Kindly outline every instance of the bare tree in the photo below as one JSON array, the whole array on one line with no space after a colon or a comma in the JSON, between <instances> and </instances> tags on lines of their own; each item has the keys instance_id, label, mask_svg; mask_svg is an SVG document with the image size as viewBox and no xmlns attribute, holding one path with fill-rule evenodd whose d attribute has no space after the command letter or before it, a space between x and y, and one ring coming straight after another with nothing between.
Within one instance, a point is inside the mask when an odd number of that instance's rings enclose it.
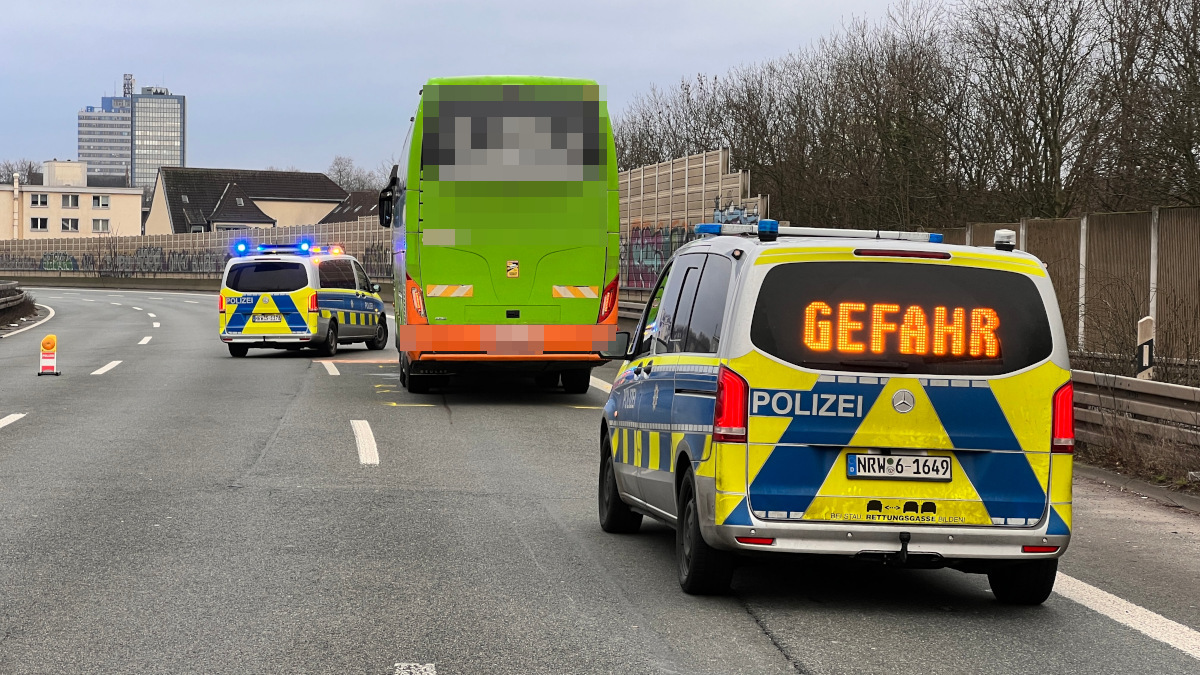
<instances>
[{"instance_id":1,"label":"bare tree","mask_svg":"<svg viewBox=\"0 0 1200 675\"><path fill-rule=\"evenodd\" d=\"M339 155L334 158L326 172L328 177L348 192L359 191L378 190L382 188L377 175L373 172L365 168L357 166L351 157Z\"/></svg>"},{"instance_id":2,"label":"bare tree","mask_svg":"<svg viewBox=\"0 0 1200 675\"><path fill-rule=\"evenodd\" d=\"M25 158L14 160L6 160L0 161L0 182L11 184L14 173L18 175L21 183L24 184L28 183L30 173L39 173L41 170L41 163Z\"/></svg>"}]
</instances>

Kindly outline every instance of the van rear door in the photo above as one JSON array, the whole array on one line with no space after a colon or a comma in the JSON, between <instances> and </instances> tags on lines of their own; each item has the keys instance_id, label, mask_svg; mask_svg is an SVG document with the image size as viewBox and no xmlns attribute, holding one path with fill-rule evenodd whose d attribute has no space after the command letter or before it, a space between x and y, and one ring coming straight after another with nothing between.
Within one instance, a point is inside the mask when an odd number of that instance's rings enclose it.
<instances>
[{"instance_id":1,"label":"van rear door","mask_svg":"<svg viewBox=\"0 0 1200 675\"><path fill-rule=\"evenodd\" d=\"M759 518L933 525L1034 526L1046 518L1051 466L1051 411L1054 392L1068 381L1070 372L1050 361L1056 335L1062 334L1057 311L1051 313L1036 280L1040 267L1015 272L1012 265L977 264L945 255L945 259L862 258L776 264L766 273L759 288L749 338L756 349L794 371L788 386L758 386L751 378L748 506Z\"/></svg>"}]
</instances>

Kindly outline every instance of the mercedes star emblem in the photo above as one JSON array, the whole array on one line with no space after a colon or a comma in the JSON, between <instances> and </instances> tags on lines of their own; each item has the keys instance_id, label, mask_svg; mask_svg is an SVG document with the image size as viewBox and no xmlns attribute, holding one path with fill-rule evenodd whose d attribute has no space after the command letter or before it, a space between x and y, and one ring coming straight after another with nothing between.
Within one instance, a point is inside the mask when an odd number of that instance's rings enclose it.
<instances>
[{"instance_id":1,"label":"mercedes star emblem","mask_svg":"<svg viewBox=\"0 0 1200 675\"><path fill-rule=\"evenodd\" d=\"M911 411L915 405L915 399L912 393L904 388L895 393L892 399L893 408L900 413L907 413Z\"/></svg>"}]
</instances>

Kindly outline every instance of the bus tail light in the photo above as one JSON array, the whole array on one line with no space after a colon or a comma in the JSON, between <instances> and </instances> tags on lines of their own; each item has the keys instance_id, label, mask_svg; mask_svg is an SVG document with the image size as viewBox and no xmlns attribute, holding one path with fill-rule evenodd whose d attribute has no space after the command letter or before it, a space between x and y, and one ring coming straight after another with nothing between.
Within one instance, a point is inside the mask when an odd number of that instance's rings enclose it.
<instances>
[{"instance_id":1,"label":"bus tail light","mask_svg":"<svg viewBox=\"0 0 1200 675\"><path fill-rule=\"evenodd\" d=\"M1061 453L1072 453L1074 449L1075 439L1073 383L1067 382L1054 393L1052 408L1052 438L1051 451Z\"/></svg>"},{"instance_id":2,"label":"bus tail light","mask_svg":"<svg viewBox=\"0 0 1200 675\"><path fill-rule=\"evenodd\" d=\"M619 284L618 285L619 277L615 277L605 288L602 294L600 308L597 323L605 323L608 318L613 314L618 304Z\"/></svg>"},{"instance_id":3,"label":"bus tail light","mask_svg":"<svg viewBox=\"0 0 1200 675\"><path fill-rule=\"evenodd\" d=\"M720 366L718 377L715 407L713 437L714 442L727 442L742 443L747 442L748 404L748 384L740 375L724 366Z\"/></svg>"},{"instance_id":4,"label":"bus tail light","mask_svg":"<svg viewBox=\"0 0 1200 675\"><path fill-rule=\"evenodd\" d=\"M413 281L410 276L406 274L406 285L409 289L409 292L413 308L419 316L423 319L427 317L423 295L420 289Z\"/></svg>"}]
</instances>

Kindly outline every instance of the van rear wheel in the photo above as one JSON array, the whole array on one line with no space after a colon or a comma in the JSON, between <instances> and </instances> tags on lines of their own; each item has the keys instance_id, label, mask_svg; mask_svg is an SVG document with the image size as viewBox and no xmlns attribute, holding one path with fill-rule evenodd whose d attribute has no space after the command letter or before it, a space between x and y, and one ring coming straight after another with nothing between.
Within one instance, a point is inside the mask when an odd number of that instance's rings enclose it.
<instances>
[{"instance_id":1,"label":"van rear wheel","mask_svg":"<svg viewBox=\"0 0 1200 675\"><path fill-rule=\"evenodd\" d=\"M710 547L702 536L699 525L699 513L695 495L693 472L688 468L683 478L678 499L679 518L676 534L676 550L679 582L683 592L694 595L715 595L727 593L730 589L735 562L731 553Z\"/></svg>"},{"instance_id":2,"label":"van rear wheel","mask_svg":"<svg viewBox=\"0 0 1200 675\"><path fill-rule=\"evenodd\" d=\"M248 353L249 348L247 344L227 343L228 349L231 356L237 358L245 357Z\"/></svg>"},{"instance_id":3,"label":"van rear wheel","mask_svg":"<svg viewBox=\"0 0 1200 675\"><path fill-rule=\"evenodd\" d=\"M1051 595L1056 578L1058 558L1019 562L995 567L988 572L988 579L996 599L1003 604L1018 605L1040 605Z\"/></svg>"},{"instance_id":4,"label":"van rear wheel","mask_svg":"<svg viewBox=\"0 0 1200 675\"><path fill-rule=\"evenodd\" d=\"M324 342L318 347L318 351L322 356L329 357L336 356L338 349L338 330L336 322L330 321L326 334Z\"/></svg>"}]
</instances>

